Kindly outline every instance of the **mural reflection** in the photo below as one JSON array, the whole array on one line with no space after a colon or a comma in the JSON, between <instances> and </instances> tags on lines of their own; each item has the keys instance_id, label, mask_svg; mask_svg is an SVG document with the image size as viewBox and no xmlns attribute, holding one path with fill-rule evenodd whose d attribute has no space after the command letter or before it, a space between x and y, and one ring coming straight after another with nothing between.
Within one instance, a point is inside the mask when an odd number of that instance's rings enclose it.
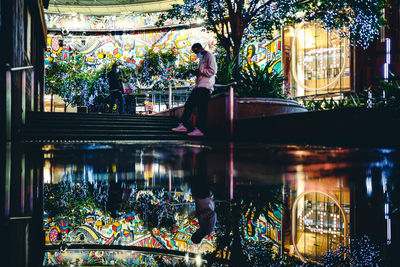
<instances>
[{"instance_id":1,"label":"mural reflection","mask_svg":"<svg viewBox=\"0 0 400 267\"><path fill-rule=\"evenodd\" d=\"M385 252L385 262L391 262L391 252L398 239L398 230L390 227L398 220L394 176L397 172L398 153L394 150L357 149L309 147L285 145L200 143L187 144L176 142L145 142L128 144L56 145L43 147L44 201L44 213L43 222L46 239L45 265L70 264L124 264L132 266L170 264L192 264L218 263L223 265L232 262L245 266L296 266L318 262L325 265L334 261L344 263L357 261L361 264L381 263ZM358 249L360 243L369 245L366 251ZM366 252L374 257L358 257ZM381 208L387 206L384 213Z\"/></svg>"}]
</instances>

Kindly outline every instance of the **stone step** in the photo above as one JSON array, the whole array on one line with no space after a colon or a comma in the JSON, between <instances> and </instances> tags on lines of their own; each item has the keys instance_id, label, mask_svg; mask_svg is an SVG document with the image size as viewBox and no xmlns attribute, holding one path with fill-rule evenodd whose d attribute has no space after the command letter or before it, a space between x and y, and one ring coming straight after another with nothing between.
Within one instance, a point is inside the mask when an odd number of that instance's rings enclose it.
<instances>
[{"instance_id":1,"label":"stone step","mask_svg":"<svg viewBox=\"0 0 400 267\"><path fill-rule=\"evenodd\" d=\"M186 139L187 135L172 132L171 129L177 125L177 119L169 117L145 116L117 115L118 114L98 114L76 113L37 113L31 112L27 114L26 123L21 133L24 140L48 140L46 139L57 140L65 139L72 140L115 140L119 139L126 140L166 139L170 140L175 139Z\"/></svg>"},{"instance_id":2,"label":"stone step","mask_svg":"<svg viewBox=\"0 0 400 267\"><path fill-rule=\"evenodd\" d=\"M114 114L108 113L72 113L50 112L27 112L27 118L29 119L40 118L66 118L68 117L82 119L91 118L108 119L106 118L113 119L140 119L144 120L148 119L153 120L169 120L172 118L163 116L138 115L123 114L113 113Z\"/></svg>"},{"instance_id":3,"label":"stone step","mask_svg":"<svg viewBox=\"0 0 400 267\"><path fill-rule=\"evenodd\" d=\"M116 134L112 135L106 134L99 134L95 135L91 134L63 134L61 133L57 135L52 134L30 135L24 135L23 138L25 142L42 140L43 141L47 141L78 140L100 140L104 141L109 140L186 140L189 138L185 135L169 134L159 134L161 133L153 134L145 134L147 135L139 134ZM190 139L195 140L200 138L191 137Z\"/></svg>"},{"instance_id":4,"label":"stone step","mask_svg":"<svg viewBox=\"0 0 400 267\"><path fill-rule=\"evenodd\" d=\"M175 124L152 125L146 124L140 125L136 124L128 125L123 125L115 124L117 125L101 124L80 124L82 123L74 124L65 124L60 123L56 124L51 124L45 125L41 124L37 124L25 126L24 130L28 130L33 129L41 131L53 130L57 131L62 130L97 130L95 129L104 130L169 130L177 125Z\"/></svg>"}]
</instances>

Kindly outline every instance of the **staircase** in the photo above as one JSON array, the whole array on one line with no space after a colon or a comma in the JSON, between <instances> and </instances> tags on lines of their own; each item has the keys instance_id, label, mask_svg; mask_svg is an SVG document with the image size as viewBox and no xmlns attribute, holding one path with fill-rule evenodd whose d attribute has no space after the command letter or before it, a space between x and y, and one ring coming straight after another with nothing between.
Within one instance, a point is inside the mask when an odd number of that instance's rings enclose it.
<instances>
[{"instance_id":1,"label":"staircase","mask_svg":"<svg viewBox=\"0 0 400 267\"><path fill-rule=\"evenodd\" d=\"M21 132L22 138L27 141L50 140L178 140L187 139L186 134L178 134L171 131L171 128L177 126L177 120L171 117L132 115L106 114L78 113L64 113L28 112L26 118L26 123Z\"/></svg>"}]
</instances>

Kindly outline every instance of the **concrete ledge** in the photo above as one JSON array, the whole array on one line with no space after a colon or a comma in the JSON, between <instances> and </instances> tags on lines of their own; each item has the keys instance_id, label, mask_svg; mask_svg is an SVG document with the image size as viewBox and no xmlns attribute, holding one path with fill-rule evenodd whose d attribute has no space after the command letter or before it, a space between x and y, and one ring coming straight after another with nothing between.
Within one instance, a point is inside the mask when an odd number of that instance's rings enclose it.
<instances>
[{"instance_id":1,"label":"concrete ledge","mask_svg":"<svg viewBox=\"0 0 400 267\"><path fill-rule=\"evenodd\" d=\"M225 135L227 128L228 119L229 111L229 93L223 93L211 96L208 108L207 133L211 135ZM183 113L184 105L181 105L164 111L152 114L152 116L165 116L174 117L180 119ZM193 119L195 124L195 115Z\"/></svg>"},{"instance_id":2,"label":"concrete ledge","mask_svg":"<svg viewBox=\"0 0 400 267\"><path fill-rule=\"evenodd\" d=\"M180 118L182 116L184 108L184 105L179 105L181 106L177 106L171 109L165 110L160 112L149 114L149 116L162 116L173 117Z\"/></svg>"},{"instance_id":3,"label":"concrete ledge","mask_svg":"<svg viewBox=\"0 0 400 267\"><path fill-rule=\"evenodd\" d=\"M247 98L241 97L243 98L237 98L238 103L255 103L274 104L278 104L290 106L299 106L299 104L297 101L291 100L282 99L272 98Z\"/></svg>"},{"instance_id":4,"label":"concrete ledge","mask_svg":"<svg viewBox=\"0 0 400 267\"><path fill-rule=\"evenodd\" d=\"M259 118L278 115L302 112L307 112L307 109L300 105L298 102L291 100L268 98L239 98L235 96L234 101L234 120L238 120L254 118ZM209 104L207 126L208 130L208 134L215 136L227 136L229 123L229 93L225 92L212 96ZM183 115L184 105L157 113L151 115L154 116L167 116L179 118Z\"/></svg>"},{"instance_id":5,"label":"concrete ledge","mask_svg":"<svg viewBox=\"0 0 400 267\"><path fill-rule=\"evenodd\" d=\"M295 113L302 112L307 112L307 109L299 104L298 102L291 100L280 99L268 98L237 98L237 119L239 120L253 118L257 118L278 115Z\"/></svg>"}]
</instances>

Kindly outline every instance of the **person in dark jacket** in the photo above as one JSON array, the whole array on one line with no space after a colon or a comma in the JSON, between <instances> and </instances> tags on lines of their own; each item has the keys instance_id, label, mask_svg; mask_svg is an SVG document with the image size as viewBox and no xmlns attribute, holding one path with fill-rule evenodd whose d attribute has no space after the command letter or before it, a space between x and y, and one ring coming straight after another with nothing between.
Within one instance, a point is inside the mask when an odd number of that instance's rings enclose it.
<instances>
[{"instance_id":1,"label":"person in dark jacket","mask_svg":"<svg viewBox=\"0 0 400 267\"><path fill-rule=\"evenodd\" d=\"M122 95L123 93L122 81L121 80L118 76L117 70L118 68L118 63L114 63L112 66L111 70L108 74L109 89L110 97L110 103L109 101L110 108L112 108L117 98L119 101L119 112L120 114L124 113L124 103Z\"/></svg>"}]
</instances>

